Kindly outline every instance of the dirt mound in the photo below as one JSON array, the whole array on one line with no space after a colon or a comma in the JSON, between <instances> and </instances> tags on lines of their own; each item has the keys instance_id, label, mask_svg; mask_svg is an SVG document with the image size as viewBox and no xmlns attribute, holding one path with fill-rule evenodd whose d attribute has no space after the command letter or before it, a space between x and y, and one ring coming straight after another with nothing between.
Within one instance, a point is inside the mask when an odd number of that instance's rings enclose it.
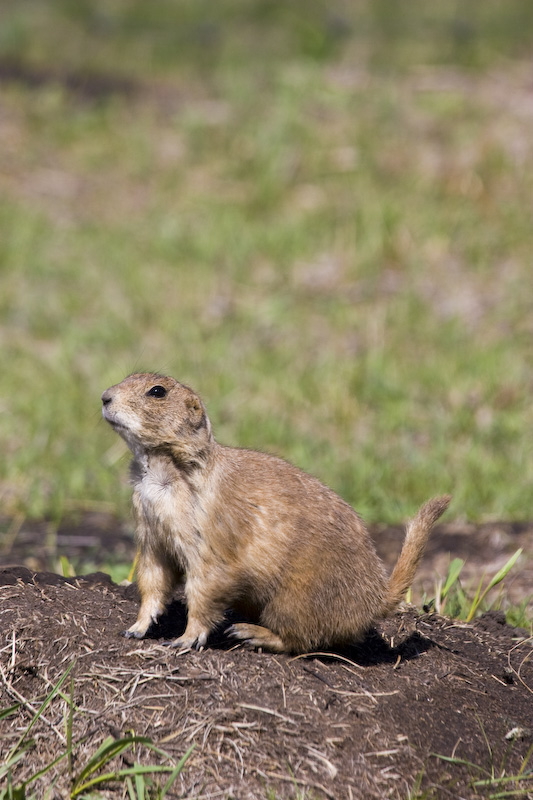
<instances>
[{"instance_id":1,"label":"dirt mound","mask_svg":"<svg viewBox=\"0 0 533 800\"><path fill-rule=\"evenodd\" d=\"M524 632L506 626L502 613L491 613L468 625L409 609L388 619L360 645L347 651L296 658L252 652L227 641L221 630L203 651L179 652L162 644L183 630L187 611L178 595L160 625L142 642L127 640L118 635L136 619L138 599L135 586L116 586L102 573L67 580L52 573L35 573L21 566L0 571L2 638L0 651L2 709L21 703L2 723L0 754L3 760L19 739L45 697L72 662L74 709L70 739L75 744L70 773L76 776L106 737L147 736L178 760L194 743L195 749L168 797L214 797L265 798L272 789L280 799L307 790L306 797L355 798L406 798L419 783L425 797L478 797L519 787L533 797L533 774L522 767L533 742L533 672L532 643ZM69 699L65 684L30 731L33 745L13 769L15 782L27 779L65 750ZM65 758L31 789L48 786L57 778L53 797L69 797L70 779ZM518 775L522 769L520 784L493 782L491 791L474 781ZM103 797L124 797L124 787L109 781ZM434 754L470 761L475 767L446 762ZM156 755L144 752L145 761L156 763ZM142 747L134 756L143 759Z\"/></svg>"}]
</instances>

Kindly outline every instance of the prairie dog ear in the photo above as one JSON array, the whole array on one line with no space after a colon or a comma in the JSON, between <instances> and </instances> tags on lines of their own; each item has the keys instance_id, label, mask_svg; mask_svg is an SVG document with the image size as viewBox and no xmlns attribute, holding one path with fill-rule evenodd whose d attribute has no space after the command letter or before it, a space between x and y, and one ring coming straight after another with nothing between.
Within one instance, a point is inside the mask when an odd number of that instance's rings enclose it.
<instances>
[{"instance_id":1,"label":"prairie dog ear","mask_svg":"<svg viewBox=\"0 0 533 800\"><path fill-rule=\"evenodd\" d=\"M186 398L185 403L188 413L189 420L193 426L197 428L201 426L205 419L205 415L203 407L197 396L190 396Z\"/></svg>"}]
</instances>

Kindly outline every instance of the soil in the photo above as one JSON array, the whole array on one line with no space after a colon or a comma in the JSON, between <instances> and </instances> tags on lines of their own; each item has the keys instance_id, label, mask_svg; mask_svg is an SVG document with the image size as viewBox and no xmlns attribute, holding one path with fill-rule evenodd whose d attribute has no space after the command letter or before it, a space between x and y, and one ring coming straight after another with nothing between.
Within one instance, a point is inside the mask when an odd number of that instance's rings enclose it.
<instances>
[{"instance_id":1,"label":"soil","mask_svg":"<svg viewBox=\"0 0 533 800\"><path fill-rule=\"evenodd\" d=\"M254 652L228 641L220 629L202 651L178 651L163 644L183 631L187 611L178 592L161 623L141 642L119 636L136 619L138 600L136 585L118 586L103 572L72 579L14 564L14 560L47 562L31 533L39 530L50 547L50 529L33 523L11 524L10 553L5 546L0 581L0 710L21 703L17 710L0 721L0 759L4 759L23 734L44 699L70 665L74 663L73 776L77 776L106 737L146 736L177 760L194 744L192 755L167 797L238 798L294 797L319 798L464 798L502 796L501 792L522 790L519 796L533 798L533 644L528 632L508 627L501 611L489 612L469 625L409 607L384 620L360 645L343 651L297 657ZM473 572L482 560L492 573L522 541L531 550L531 526L493 525L477 527L443 525L435 531L421 575L422 584L448 550L464 558L463 547L472 548ZM69 683L65 684L31 729L32 746L13 769L13 782L23 782L66 750ZM131 537L126 529L94 516L55 532L55 543L66 555L82 557L91 548L119 549L121 557L132 555ZM65 759L30 787L40 797L54 783L51 798L68 798L71 784ZM401 530L375 528L376 541L387 561L393 561L402 537ZM114 760L115 769L134 763L163 763L162 758L139 747ZM525 558L512 585L518 595L531 585L531 558ZM109 780L100 797L126 797L124 785ZM502 778L520 775L520 782L497 782ZM442 757L460 759L470 765L446 761Z\"/></svg>"}]
</instances>

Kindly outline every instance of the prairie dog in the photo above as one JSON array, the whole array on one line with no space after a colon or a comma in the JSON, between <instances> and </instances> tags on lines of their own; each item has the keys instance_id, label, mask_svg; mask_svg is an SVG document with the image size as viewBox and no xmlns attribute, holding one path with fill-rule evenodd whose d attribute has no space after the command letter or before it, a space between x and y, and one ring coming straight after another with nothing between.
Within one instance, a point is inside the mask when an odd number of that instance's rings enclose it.
<instances>
[{"instance_id":1,"label":"prairie dog","mask_svg":"<svg viewBox=\"0 0 533 800\"><path fill-rule=\"evenodd\" d=\"M229 630L232 637L275 652L301 652L360 640L376 620L395 609L410 585L432 526L451 502L448 495L427 501L408 525L404 546L389 579L360 517L345 501L315 478L279 458L256 451L223 446L216 442L203 402L193 390L170 377L149 373L132 375L102 393L103 416L124 439L133 453L131 472L134 487L133 500L139 556L137 573L141 604L137 620L123 635L142 638L163 612L177 583L184 579L188 616L186 631L172 643L181 648L204 645L212 629L221 622L228 607L241 611L250 622L234 624Z\"/></svg>"}]
</instances>

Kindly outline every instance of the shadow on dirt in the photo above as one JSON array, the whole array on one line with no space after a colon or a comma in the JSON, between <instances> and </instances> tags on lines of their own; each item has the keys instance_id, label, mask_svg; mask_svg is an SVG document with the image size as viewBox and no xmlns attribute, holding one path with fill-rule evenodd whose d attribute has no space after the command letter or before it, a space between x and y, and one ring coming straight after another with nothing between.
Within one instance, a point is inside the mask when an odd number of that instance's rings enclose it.
<instances>
[{"instance_id":1,"label":"shadow on dirt","mask_svg":"<svg viewBox=\"0 0 533 800\"><path fill-rule=\"evenodd\" d=\"M416 631L409 634L396 645L392 645L375 629L371 629L362 641L355 645L325 649L319 653L310 653L308 657L327 663L338 658L350 661L362 667L384 664L394 664L415 659L436 645L433 641ZM150 628L144 638L148 640L156 641L160 644L170 644L185 631L187 620L187 609L183 599L175 598L157 623ZM225 620L210 636L207 643L207 648L223 651L228 651L242 646L230 638L225 632L230 625L249 620L231 611L227 611ZM302 654L300 658L307 658L306 654Z\"/></svg>"}]
</instances>

